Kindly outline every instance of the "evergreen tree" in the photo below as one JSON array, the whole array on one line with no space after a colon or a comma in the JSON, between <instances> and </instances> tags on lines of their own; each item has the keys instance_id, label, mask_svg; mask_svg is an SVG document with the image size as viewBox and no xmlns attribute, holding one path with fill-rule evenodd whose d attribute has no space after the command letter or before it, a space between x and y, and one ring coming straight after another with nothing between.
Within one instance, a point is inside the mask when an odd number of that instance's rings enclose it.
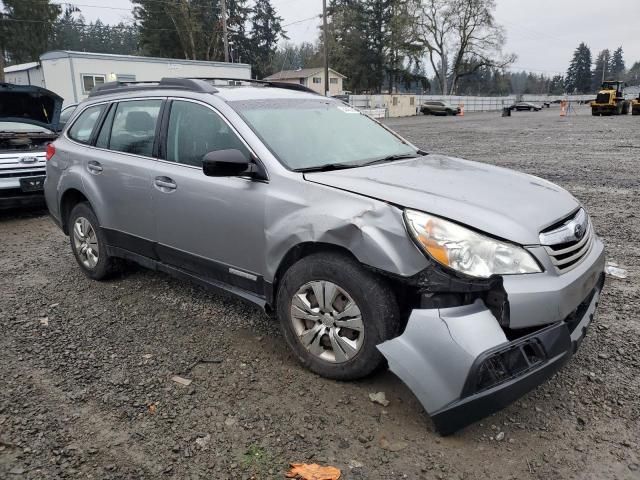
<instances>
[{"instance_id":1,"label":"evergreen tree","mask_svg":"<svg viewBox=\"0 0 640 480\"><path fill-rule=\"evenodd\" d=\"M48 0L3 0L0 7L3 7L0 19L0 48L2 59L12 63L21 63L37 61L42 53L48 50L53 41L55 24L62 12L61 7Z\"/></svg>"},{"instance_id":2,"label":"evergreen tree","mask_svg":"<svg viewBox=\"0 0 640 480\"><path fill-rule=\"evenodd\" d=\"M550 80L549 85L549 94L555 95L559 95L564 93L564 89L565 81L562 75L556 75Z\"/></svg>"},{"instance_id":3,"label":"evergreen tree","mask_svg":"<svg viewBox=\"0 0 640 480\"><path fill-rule=\"evenodd\" d=\"M340 72L344 72L349 76L345 81L345 89L357 91L374 89L381 84L381 79L374 78L371 74L374 62L374 54L369 42L370 27L368 23L369 18L364 3L356 0L331 0L328 10L329 19L328 32L328 47L330 62L330 67ZM321 53L324 48L322 35L318 49Z\"/></svg>"},{"instance_id":4,"label":"evergreen tree","mask_svg":"<svg viewBox=\"0 0 640 480\"><path fill-rule=\"evenodd\" d=\"M629 70L626 75L626 80L628 84L636 86L640 85L640 60L639 62L635 62Z\"/></svg>"},{"instance_id":5,"label":"evergreen tree","mask_svg":"<svg viewBox=\"0 0 640 480\"><path fill-rule=\"evenodd\" d=\"M167 4L155 1L143 0L131 0L134 5L133 14L134 18L139 26L140 32L140 48L144 54L152 56L171 58L189 58L188 53L182 46L176 27L169 16L165 12L165 8Z\"/></svg>"},{"instance_id":6,"label":"evergreen tree","mask_svg":"<svg viewBox=\"0 0 640 480\"><path fill-rule=\"evenodd\" d=\"M610 66L610 70L611 74L613 80L623 80L626 69L626 66L624 60L622 47L618 47L614 52L611 58Z\"/></svg>"},{"instance_id":7,"label":"evergreen tree","mask_svg":"<svg viewBox=\"0 0 640 480\"><path fill-rule=\"evenodd\" d=\"M592 75L591 91L598 91L603 81L611 79L611 55L609 50L606 49L598 53L595 63Z\"/></svg>"},{"instance_id":8,"label":"evergreen tree","mask_svg":"<svg viewBox=\"0 0 640 480\"><path fill-rule=\"evenodd\" d=\"M252 47L249 32L247 32L247 26L252 10L247 4L247 0L227 0L227 19L231 61L248 63L251 61ZM219 47L223 51L223 44ZM222 42L222 36L219 41Z\"/></svg>"},{"instance_id":9,"label":"evergreen tree","mask_svg":"<svg viewBox=\"0 0 640 480\"><path fill-rule=\"evenodd\" d=\"M263 78L274 72L271 69L273 59L277 48L277 44L280 38L287 38L281 24L282 18L277 15L271 3L271 0L256 0L251 15L251 49L250 56L254 75L258 78Z\"/></svg>"},{"instance_id":10,"label":"evergreen tree","mask_svg":"<svg viewBox=\"0 0 640 480\"><path fill-rule=\"evenodd\" d=\"M138 53L139 36L137 26L121 23L114 25L107 25L98 20L96 22L86 23L85 18L79 14L79 9L69 6L55 25L51 48L55 49L85 51L116 54L134 54Z\"/></svg>"},{"instance_id":11,"label":"evergreen tree","mask_svg":"<svg viewBox=\"0 0 640 480\"><path fill-rule=\"evenodd\" d=\"M270 64L269 71L274 72L285 70L293 70L305 68L320 67L324 64L320 54L315 45L308 42L304 42L298 45L287 42L275 52Z\"/></svg>"},{"instance_id":12,"label":"evergreen tree","mask_svg":"<svg viewBox=\"0 0 640 480\"><path fill-rule=\"evenodd\" d=\"M591 52L588 46L583 41L575 51L565 79L565 88L568 93L590 93L591 89L592 77L591 69L592 59Z\"/></svg>"},{"instance_id":13,"label":"evergreen tree","mask_svg":"<svg viewBox=\"0 0 640 480\"><path fill-rule=\"evenodd\" d=\"M331 0L329 7L329 52L331 67L341 72L349 72L345 88L354 91L382 91L384 86L389 90L405 87L416 83L427 85L427 78L420 73L416 78L414 71L420 71L421 66L419 60L422 55L421 49L413 42L411 33L413 18L409 13L416 0ZM322 36L320 42L322 48Z\"/></svg>"},{"instance_id":14,"label":"evergreen tree","mask_svg":"<svg viewBox=\"0 0 640 480\"><path fill-rule=\"evenodd\" d=\"M53 48L65 50L82 50L81 44L82 46L83 29L79 24L79 22L84 23L84 19L80 16L78 20L74 15L80 10L75 7L69 7L65 9L64 13L55 26L54 33Z\"/></svg>"}]
</instances>

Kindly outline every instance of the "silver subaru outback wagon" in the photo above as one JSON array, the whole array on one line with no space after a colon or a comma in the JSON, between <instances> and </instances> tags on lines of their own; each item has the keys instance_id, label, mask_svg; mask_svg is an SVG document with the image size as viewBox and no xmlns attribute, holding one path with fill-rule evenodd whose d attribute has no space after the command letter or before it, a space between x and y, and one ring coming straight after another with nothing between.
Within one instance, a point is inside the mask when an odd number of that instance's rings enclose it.
<instances>
[{"instance_id":1,"label":"silver subaru outback wagon","mask_svg":"<svg viewBox=\"0 0 640 480\"><path fill-rule=\"evenodd\" d=\"M604 248L583 206L565 190L542 179L501 168L421 151L387 128L340 101L319 96L301 86L266 82L222 82L209 79L167 79L147 84L105 84L79 105L63 134L48 151L45 196L52 216L67 235L80 268L90 279L101 280L113 273L124 259L242 297L275 315L281 324L283 336L301 363L321 376L343 380L365 377L386 364L414 392L442 434L450 433L505 406L549 377L573 355L593 318L603 285Z\"/></svg>"}]
</instances>

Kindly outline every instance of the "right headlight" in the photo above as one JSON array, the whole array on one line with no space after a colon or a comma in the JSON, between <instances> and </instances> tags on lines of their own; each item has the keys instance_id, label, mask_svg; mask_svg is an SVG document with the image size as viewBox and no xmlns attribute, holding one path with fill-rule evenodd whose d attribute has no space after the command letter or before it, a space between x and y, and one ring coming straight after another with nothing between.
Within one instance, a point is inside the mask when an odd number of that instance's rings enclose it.
<instances>
[{"instance_id":1,"label":"right headlight","mask_svg":"<svg viewBox=\"0 0 640 480\"><path fill-rule=\"evenodd\" d=\"M531 254L521 247L494 239L444 219L414 210L405 210L404 216L408 228L416 243L432 258L443 265L470 276L483 278L487 278L495 274L515 274L538 273L542 271L540 267Z\"/></svg>"}]
</instances>

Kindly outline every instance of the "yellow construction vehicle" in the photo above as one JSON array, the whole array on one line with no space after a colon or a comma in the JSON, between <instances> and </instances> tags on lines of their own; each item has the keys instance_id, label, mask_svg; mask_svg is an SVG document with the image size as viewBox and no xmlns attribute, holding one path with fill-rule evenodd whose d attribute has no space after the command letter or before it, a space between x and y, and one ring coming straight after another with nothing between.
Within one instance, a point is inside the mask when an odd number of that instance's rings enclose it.
<instances>
[{"instance_id":1,"label":"yellow construction vehicle","mask_svg":"<svg viewBox=\"0 0 640 480\"><path fill-rule=\"evenodd\" d=\"M597 95L596 100L591 102L592 115L596 116L601 115L625 115L629 113L631 106L631 102L624 99L624 93L625 83L620 81L605 81Z\"/></svg>"},{"instance_id":2,"label":"yellow construction vehicle","mask_svg":"<svg viewBox=\"0 0 640 480\"><path fill-rule=\"evenodd\" d=\"M633 99L631 105L632 111L632 115L640 115L640 94L639 92L638 98Z\"/></svg>"}]
</instances>

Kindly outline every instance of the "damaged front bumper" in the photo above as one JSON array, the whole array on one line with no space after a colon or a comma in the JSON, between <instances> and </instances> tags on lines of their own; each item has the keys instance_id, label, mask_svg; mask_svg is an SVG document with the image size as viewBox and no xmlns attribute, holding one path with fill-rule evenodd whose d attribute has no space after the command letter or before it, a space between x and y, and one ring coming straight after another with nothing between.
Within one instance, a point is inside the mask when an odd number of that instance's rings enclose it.
<instances>
[{"instance_id":1,"label":"damaged front bumper","mask_svg":"<svg viewBox=\"0 0 640 480\"><path fill-rule=\"evenodd\" d=\"M505 330L481 299L472 304L448 308L415 309L411 312L404 334L381 344L377 347L387 359L391 370L411 389L431 417L438 431L444 435L450 434L473 422L505 407L553 375L575 352L593 318L604 282L604 249L599 241L597 246L580 270L567 278L567 288L574 292L578 289L584 293L577 301L574 295L566 295L563 310L571 303L571 312L561 320L547 317L547 325L540 319L536 330ZM540 289L547 289L548 282L540 281ZM515 294L509 303L518 301L519 296ZM544 302L543 295L538 295L536 300Z\"/></svg>"}]
</instances>

